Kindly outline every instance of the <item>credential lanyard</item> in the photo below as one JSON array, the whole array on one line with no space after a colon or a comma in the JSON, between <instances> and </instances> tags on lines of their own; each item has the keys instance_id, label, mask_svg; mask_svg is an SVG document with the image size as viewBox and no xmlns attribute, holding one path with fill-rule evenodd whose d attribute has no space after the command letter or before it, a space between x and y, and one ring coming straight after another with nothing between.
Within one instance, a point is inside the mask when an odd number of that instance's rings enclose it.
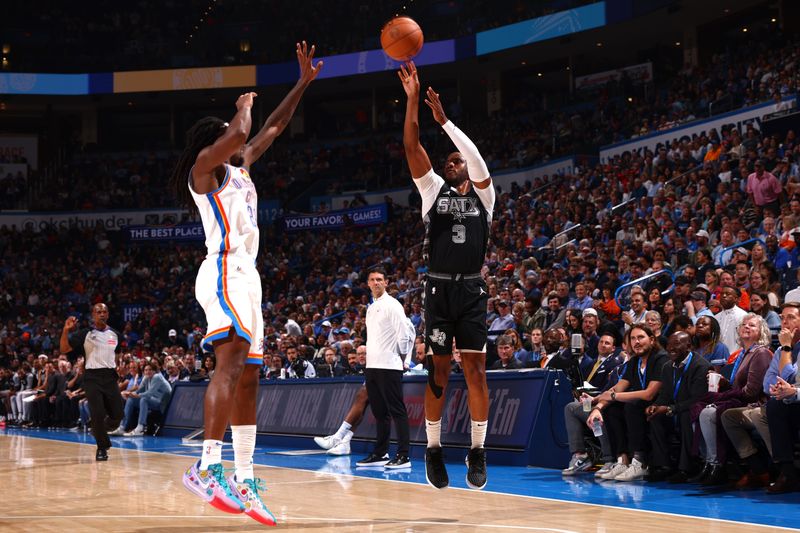
<instances>
[{"instance_id":1,"label":"credential lanyard","mask_svg":"<svg viewBox=\"0 0 800 533\"><path fill-rule=\"evenodd\" d=\"M641 390L645 390L646 388L646 378L647 366L645 365L644 371L640 370L640 364L641 363L637 362L637 371L639 379L641 386Z\"/></svg>"},{"instance_id":2,"label":"credential lanyard","mask_svg":"<svg viewBox=\"0 0 800 533\"><path fill-rule=\"evenodd\" d=\"M684 365L680 375L676 381L676 369L673 369L673 381L674 385L673 398L675 401L677 398L678 392L680 388L682 380L691 362L694 354L690 352L685 364Z\"/></svg>"}]
</instances>

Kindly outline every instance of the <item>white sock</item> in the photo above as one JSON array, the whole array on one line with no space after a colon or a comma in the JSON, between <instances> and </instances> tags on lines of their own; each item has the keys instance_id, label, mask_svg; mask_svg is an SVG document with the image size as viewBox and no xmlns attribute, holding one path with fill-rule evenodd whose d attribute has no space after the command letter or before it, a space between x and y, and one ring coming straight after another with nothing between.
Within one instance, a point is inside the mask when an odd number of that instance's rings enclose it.
<instances>
[{"instance_id":1,"label":"white sock","mask_svg":"<svg viewBox=\"0 0 800 533\"><path fill-rule=\"evenodd\" d=\"M256 435L256 425L240 425L238 426L231 426L234 454L235 474L236 480L240 482L245 480L254 478L253 465L253 456L255 447Z\"/></svg>"},{"instance_id":2,"label":"white sock","mask_svg":"<svg viewBox=\"0 0 800 533\"><path fill-rule=\"evenodd\" d=\"M484 446L488 421L471 421L471 438L472 442L471 447L472 449L481 448Z\"/></svg>"},{"instance_id":3,"label":"white sock","mask_svg":"<svg viewBox=\"0 0 800 533\"><path fill-rule=\"evenodd\" d=\"M344 440L348 432L352 438L352 433L351 429L352 425L345 421L344 420L340 427L334 435L337 439Z\"/></svg>"},{"instance_id":4,"label":"white sock","mask_svg":"<svg viewBox=\"0 0 800 533\"><path fill-rule=\"evenodd\" d=\"M441 419L434 421L426 420L427 447L430 448L441 447L440 441L441 425Z\"/></svg>"},{"instance_id":5,"label":"white sock","mask_svg":"<svg viewBox=\"0 0 800 533\"><path fill-rule=\"evenodd\" d=\"M349 430L346 430L343 435L340 436L341 443L342 442L348 442L352 439L353 435L353 431Z\"/></svg>"},{"instance_id":6,"label":"white sock","mask_svg":"<svg viewBox=\"0 0 800 533\"><path fill-rule=\"evenodd\" d=\"M217 440L209 439L203 441L203 448L200 466L200 470L207 470L210 465L221 463L222 440Z\"/></svg>"}]
</instances>

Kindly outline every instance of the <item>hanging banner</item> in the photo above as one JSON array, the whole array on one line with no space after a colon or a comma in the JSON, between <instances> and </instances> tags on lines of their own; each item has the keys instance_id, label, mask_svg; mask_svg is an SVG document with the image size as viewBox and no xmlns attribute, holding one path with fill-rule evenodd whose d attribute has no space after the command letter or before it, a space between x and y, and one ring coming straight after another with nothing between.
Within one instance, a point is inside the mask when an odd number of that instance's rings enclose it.
<instances>
[{"instance_id":1,"label":"hanging banner","mask_svg":"<svg viewBox=\"0 0 800 533\"><path fill-rule=\"evenodd\" d=\"M341 229L348 227L359 227L385 223L387 219L387 204L378 204L352 209L342 210L312 215L284 216L284 230L289 231L296 231L320 229L325 230Z\"/></svg>"}]
</instances>

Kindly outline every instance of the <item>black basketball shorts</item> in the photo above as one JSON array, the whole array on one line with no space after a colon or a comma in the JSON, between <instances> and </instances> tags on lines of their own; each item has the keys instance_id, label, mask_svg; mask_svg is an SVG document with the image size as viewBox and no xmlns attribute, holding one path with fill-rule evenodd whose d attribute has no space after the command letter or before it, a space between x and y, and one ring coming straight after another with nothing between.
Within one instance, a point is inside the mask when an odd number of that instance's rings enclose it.
<instances>
[{"instance_id":1,"label":"black basketball shorts","mask_svg":"<svg viewBox=\"0 0 800 533\"><path fill-rule=\"evenodd\" d=\"M486 321L488 294L486 283L481 279L453 281L428 278L425 284L425 294L424 307L425 311L426 353L437 355L452 355L452 344L455 337L457 349L462 351L485 352L488 332Z\"/></svg>"}]
</instances>

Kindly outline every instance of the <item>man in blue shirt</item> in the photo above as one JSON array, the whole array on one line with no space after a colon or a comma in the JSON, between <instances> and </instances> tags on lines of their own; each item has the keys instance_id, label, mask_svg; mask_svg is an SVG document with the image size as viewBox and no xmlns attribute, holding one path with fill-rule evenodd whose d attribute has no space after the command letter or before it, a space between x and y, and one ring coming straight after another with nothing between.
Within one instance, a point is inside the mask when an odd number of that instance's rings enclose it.
<instances>
[{"instance_id":1,"label":"man in blue shirt","mask_svg":"<svg viewBox=\"0 0 800 533\"><path fill-rule=\"evenodd\" d=\"M131 393L131 396L126 404L126 412L130 406L133 406L138 403L139 409L138 423L136 427L129 432L124 433L124 436L140 436L144 434L147 418L151 410L157 410L164 413L172 391L171 387L162 374L157 371L157 366L153 363L147 363L144 369L144 379L136 391ZM139 400L135 402L130 399Z\"/></svg>"}]
</instances>

